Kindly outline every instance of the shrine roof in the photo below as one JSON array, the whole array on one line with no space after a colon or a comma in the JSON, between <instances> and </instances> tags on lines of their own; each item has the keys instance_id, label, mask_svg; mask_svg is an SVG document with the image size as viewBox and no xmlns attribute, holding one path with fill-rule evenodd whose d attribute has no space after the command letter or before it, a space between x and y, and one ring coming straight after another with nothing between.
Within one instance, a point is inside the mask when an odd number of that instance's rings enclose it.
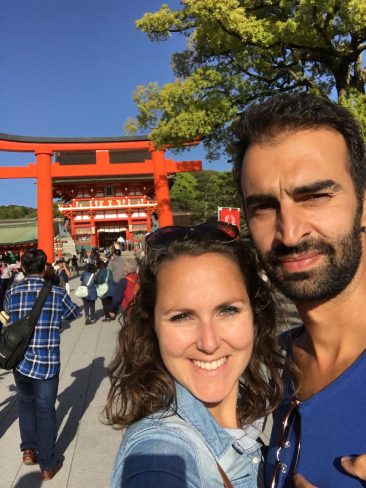
<instances>
[{"instance_id":1,"label":"shrine roof","mask_svg":"<svg viewBox=\"0 0 366 488\"><path fill-rule=\"evenodd\" d=\"M122 142L126 141L130 142L135 141L149 141L149 138L146 136L122 136L100 137L54 137L32 136L24 136L8 134L4 133L0 133L0 140L25 142L48 143L56 142L57 143L88 143L111 142Z\"/></svg>"}]
</instances>

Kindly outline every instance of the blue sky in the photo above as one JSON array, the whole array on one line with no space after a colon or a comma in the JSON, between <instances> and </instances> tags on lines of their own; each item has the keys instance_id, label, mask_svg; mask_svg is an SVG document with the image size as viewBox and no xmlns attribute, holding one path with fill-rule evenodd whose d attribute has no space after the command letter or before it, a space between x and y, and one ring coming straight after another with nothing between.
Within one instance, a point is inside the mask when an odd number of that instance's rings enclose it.
<instances>
[{"instance_id":1,"label":"blue sky","mask_svg":"<svg viewBox=\"0 0 366 488\"><path fill-rule=\"evenodd\" d=\"M145 34L137 30L134 23L144 12L158 10L164 0L0 0L0 132L16 135L70 137L123 136L123 125L127 118L136 114L136 108L132 100L132 95L137 85L157 81L160 85L173 79L170 64L170 55L184 46L183 38L175 37L164 43L152 43ZM36 191L35 180L1 180L0 205L14 204L36 206ZM230 170L228 162L206 163L202 149L197 148L173 157L177 159L202 159L204 168ZM0 166L23 164L34 159L31 154L0 153ZM172 9L179 4L178 0L165 0Z\"/></svg>"}]
</instances>

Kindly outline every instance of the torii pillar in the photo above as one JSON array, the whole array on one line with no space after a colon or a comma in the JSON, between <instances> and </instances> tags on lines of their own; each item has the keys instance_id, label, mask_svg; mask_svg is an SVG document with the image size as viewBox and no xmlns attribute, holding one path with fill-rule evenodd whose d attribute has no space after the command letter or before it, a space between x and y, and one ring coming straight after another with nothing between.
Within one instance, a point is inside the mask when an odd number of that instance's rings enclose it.
<instances>
[{"instance_id":1,"label":"torii pillar","mask_svg":"<svg viewBox=\"0 0 366 488\"><path fill-rule=\"evenodd\" d=\"M171 204L165 159L165 151L161 150L151 149L151 155L153 164L154 180L155 192L157 203L158 219L160 227L173 225L173 218L171 208Z\"/></svg>"},{"instance_id":2,"label":"torii pillar","mask_svg":"<svg viewBox=\"0 0 366 488\"><path fill-rule=\"evenodd\" d=\"M53 214L52 180L51 168L52 160L52 151L46 152L43 147L39 152L35 152L37 163L37 198L38 220L38 248L42 249L47 254L47 261L52 263L54 260L54 237Z\"/></svg>"}]
</instances>

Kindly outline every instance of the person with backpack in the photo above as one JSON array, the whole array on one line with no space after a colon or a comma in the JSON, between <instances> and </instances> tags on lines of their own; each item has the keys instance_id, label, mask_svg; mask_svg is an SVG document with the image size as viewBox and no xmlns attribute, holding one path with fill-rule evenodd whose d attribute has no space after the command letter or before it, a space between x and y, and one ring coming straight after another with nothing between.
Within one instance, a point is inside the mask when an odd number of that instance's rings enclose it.
<instances>
[{"instance_id":1,"label":"person with backpack","mask_svg":"<svg viewBox=\"0 0 366 488\"><path fill-rule=\"evenodd\" d=\"M112 302L112 298L114 294L115 286L113 280L113 276L111 270L106 267L106 263L100 259L97 265L98 271L96 279L96 288L98 297L100 298L102 303L104 315L102 322L108 322L112 319L109 316L109 312Z\"/></svg>"},{"instance_id":2,"label":"person with backpack","mask_svg":"<svg viewBox=\"0 0 366 488\"><path fill-rule=\"evenodd\" d=\"M139 288L138 277L138 272L137 263L135 259L131 258L126 258L124 266L125 277L120 280L116 286L114 292L111 306L109 312L109 317L112 319L116 318L120 305L124 313L131 302L136 294Z\"/></svg>"},{"instance_id":3,"label":"person with backpack","mask_svg":"<svg viewBox=\"0 0 366 488\"><path fill-rule=\"evenodd\" d=\"M85 271L81 274L80 281L81 285L87 287L88 295L82 298L84 307L85 321L85 325L90 325L96 321L95 312L95 302L97 298L96 284L97 268L93 263L89 263L87 266Z\"/></svg>"},{"instance_id":4,"label":"person with backpack","mask_svg":"<svg viewBox=\"0 0 366 488\"><path fill-rule=\"evenodd\" d=\"M27 465L39 464L41 480L45 481L51 480L62 467L62 463L55 454L55 443L57 435L57 424L55 406L58 388L60 365L60 334L63 320L70 321L76 319L80 313L79 308L62 288L54 285L45 302L35 327L33 335L23 358L16 366L13 371L19 400L18 410L21 442L20 447L22 454L23 463ZM22 317L26 316L32 308L45 282L44 274L47 261L46 254L40 249L31 249L22 255L21 260L22 268L26 276L24 280L7 290L4 303L4 309L10 318L8 327Z\"/></svg>"}]
</instances>

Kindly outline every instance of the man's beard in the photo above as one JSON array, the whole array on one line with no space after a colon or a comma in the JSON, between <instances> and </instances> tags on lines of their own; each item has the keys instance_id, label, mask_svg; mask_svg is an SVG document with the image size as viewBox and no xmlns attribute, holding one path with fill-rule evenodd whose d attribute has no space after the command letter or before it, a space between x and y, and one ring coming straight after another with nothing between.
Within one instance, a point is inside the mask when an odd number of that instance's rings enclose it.
<instances>
[{"instance_id":1,"label":"man's beard","mask_svg":"<svg viewBox=\"0 0 366 488\"><path fill-rule=\"evenodd\" d=\"M281 244L264 255L261 262L270 280L290 299L296 302L307 302L328 300L336 296L345 289L354 277L359 266L362 252L360 233L360 219L357 214L352 230L332 243L327 242L321 239L309 239L294 247L288 247ZM325 257L325 263L319 267L302 272L286 272L281 267L280 258L316 250Z\"/></svg>"}]
</instances>

